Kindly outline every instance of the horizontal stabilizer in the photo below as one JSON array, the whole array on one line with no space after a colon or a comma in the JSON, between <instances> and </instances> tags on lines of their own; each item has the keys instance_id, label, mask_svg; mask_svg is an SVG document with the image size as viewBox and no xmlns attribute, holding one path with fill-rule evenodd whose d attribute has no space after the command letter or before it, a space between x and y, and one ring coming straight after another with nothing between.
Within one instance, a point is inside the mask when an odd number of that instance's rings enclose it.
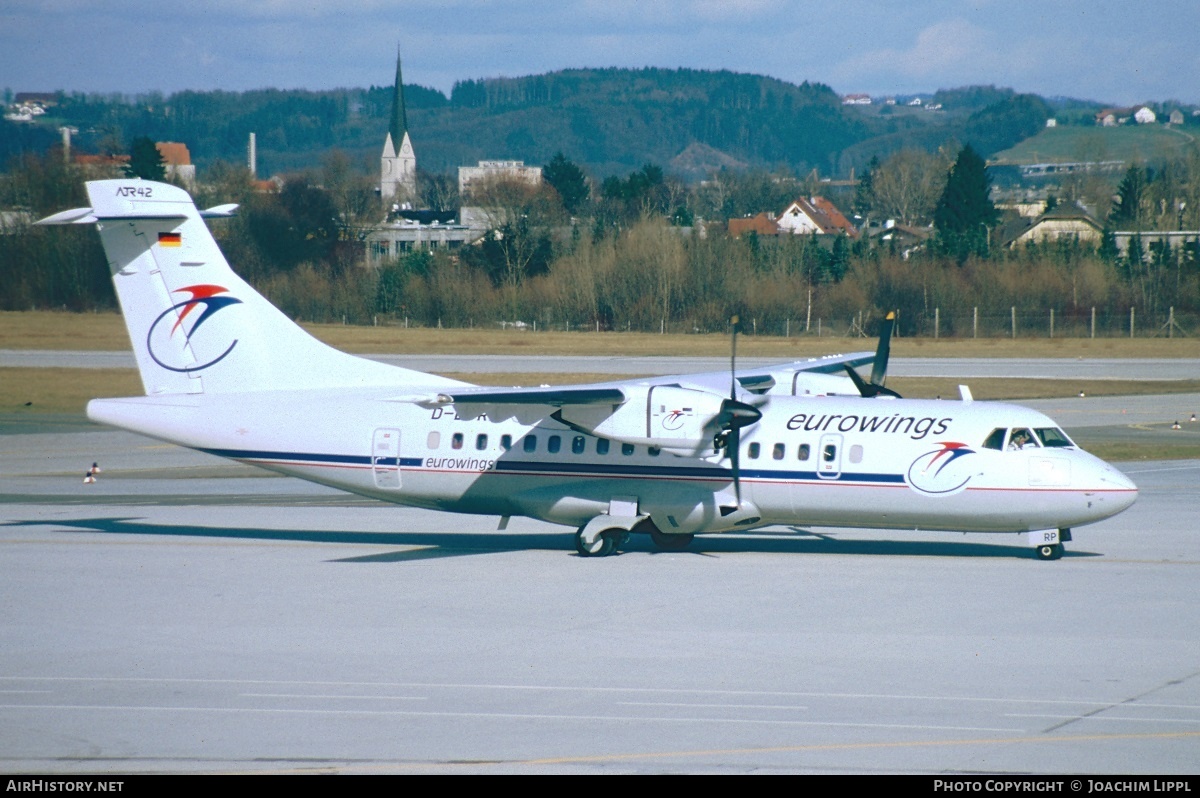
<instances>
[{"instance_id":1,"label":"horizontal stabilizer","mask_svg":"<svg viewBox=\"0 0 1200 798\"><path fill-rule=\"evenodd\" d=\"M38 225L90 224L97 221L92 208L88 207L68 210L57 213L40 220L34 224Z\"/></svg>"}]
</instances>

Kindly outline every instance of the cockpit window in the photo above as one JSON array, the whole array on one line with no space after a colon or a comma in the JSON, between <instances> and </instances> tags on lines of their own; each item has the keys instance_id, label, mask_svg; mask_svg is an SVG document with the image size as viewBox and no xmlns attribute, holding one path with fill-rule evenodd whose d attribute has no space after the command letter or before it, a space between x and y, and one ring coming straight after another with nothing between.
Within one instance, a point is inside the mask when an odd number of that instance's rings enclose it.
<instances>
[{"instance_id":1,"label":"cockpit window","mask_svg":"<svg viewBox=\"0 0 1200 798\"><path fill-rule=\"evenodd\" d=\"M983 447L996 450L1002 450L1007 431L1007 428L997 428L990 433L983 443Z\"/></svg>"},{"instance_id":2,"label":"cockpit window","mask_svg":"<svg viewBox=\"0 0 1200 798\"><path fill-rule=\"evenodd\" d=\"M1039 444L1035 441L1033 436L1029 429L1025 428L1015 428L1012 429L1007 448L1010 450L1019 450L1029 448L1037 448Z\"/></svg>"},{"instance_id":3,"label":"cockpit window","mask_svg":"<svg viewBox=\"0 0 1200 798\"><path fill-rule=\"evenodd\" d=\"M1035 431L1043 446L1050 448L1055 448L1074 447L1073 443L1060 428L1037 428Z\"/></svg>"}]
</instances>

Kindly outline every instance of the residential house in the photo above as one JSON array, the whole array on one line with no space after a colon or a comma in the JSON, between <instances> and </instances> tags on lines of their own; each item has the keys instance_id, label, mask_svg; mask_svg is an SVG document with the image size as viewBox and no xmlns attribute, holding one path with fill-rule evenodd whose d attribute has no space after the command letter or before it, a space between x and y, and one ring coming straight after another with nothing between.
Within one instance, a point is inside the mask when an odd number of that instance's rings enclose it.
<instances>
[{"instance_id":1,"label":"residential house","mask_svg":"<svg viewBox=\"0 0 1200 798\"><path fill-rule=\"evenodd\" d=\"M812 197L807 199L801 198L794 201L778 215L770 212L762 212L754 216L728 220L727 231L730 236L737 237L752 232L759 236L802 235L832 235L843 234L853 237L858 237L858 231L833 203L822 197Z\"/></svg>"},{"instance_id":2,"label":"residential house","mask_svg":"<svg viewBox=\"0 0 1200 798\"><path fill-rule=\"evenodd\" d=\"M780 233L830 235L841 233L853 237L857 237L858 231L840 211L828 200L822 197L812 197L808 199L801 198L794 201L779 215L777 222Z\"/></svg>"},{"instance_id":3,"label":"residential house","mask_svg":"<svg viewBox=\"0 0 1200 798\"><path fill-rule=\"evenodd\" d=\"M1102 225L1082 209L1072 205L1063 205L1043 213L1034 219L1023 217L998 227L992 240L1003 247L1013 248L1023 244L1052 242L1067 239L1098 246L1102 236Z\"/></svg>"},{"instance_id":4,"label":"residential house","mask_svg":"<svg viewBox=\"0 0 1200 798\"><path fill-rule=\"evenodd\" d=\"M778 236L779 230L774 213L768 212L762 212L754 216L729 220L727 229L730 236L736 238L747 233L754 233L759 236Z\"/></svg>"},{"instance_id":5,"label":"residential house","mask_svg":"<svg viewBox=\"0 0 1200 798\"><path fill-rule=\"evenodd\" d=\"M1143 105L1130 108L1105 108L1095 115L1096 124L1107 127L1126 124L1131 117L1137 124L1151 124L1156 122L1157 116L1149 107Z\"/></svg>"},{"instance_id":6,"label":"residential house","mask_svg":"<svg viewBox=\"0 0 1200 798\"><path fill-rule=\"evenodd\" d=\"M190 191L194 191L196 170L190 159L190 153L186 144L179 142L156 142L156 147L163 160L164 170L166 178L176 180Z\"/></svg>"}]
</instances>

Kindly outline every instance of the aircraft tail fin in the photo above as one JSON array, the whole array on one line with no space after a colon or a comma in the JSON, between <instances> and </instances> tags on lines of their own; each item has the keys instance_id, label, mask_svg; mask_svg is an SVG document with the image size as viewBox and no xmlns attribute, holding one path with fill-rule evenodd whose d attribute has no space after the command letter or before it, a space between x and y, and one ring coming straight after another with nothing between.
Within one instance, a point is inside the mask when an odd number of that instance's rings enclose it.
<instances>
[{"instance_id":1,"label":"aircraft tail fin","mask_svg":"<svg viewBox=\"0 0 1200 798\"><path fill-rule=\"evenodd\" d=\"M216 393L337 387L462 385L456 381L382 364L342 353L314 339L233 272L201 217L230 215L235 206L222 206L200 213L188 193L174 186L134 178L87 182L90 208L65 211L42 220L39 224L97 224L147 395Z\"/></svg>"}]
</instances>

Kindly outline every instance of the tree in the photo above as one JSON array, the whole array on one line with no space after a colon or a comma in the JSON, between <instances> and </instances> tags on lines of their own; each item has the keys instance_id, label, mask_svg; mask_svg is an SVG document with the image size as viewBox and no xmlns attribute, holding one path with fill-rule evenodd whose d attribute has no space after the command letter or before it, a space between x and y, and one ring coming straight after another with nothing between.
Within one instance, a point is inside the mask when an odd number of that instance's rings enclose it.
<instances>
[{"instance_id":1,"label":"tree","mask_svg":"<svg viewBox=\"0 0 1200 798\"><path fill-rule=\"evenodd\" d=\"M575 215L588 201L590 194L590 187L585 174L579 166L567 159L560 150L543 169L543 179L557 191L568 214Z\"/></svg>"},{"instance_id":2,"label":"tree","mask_svg":"<svg viewBox=\"0 0 1200 798\"><path fill-rule=\"evenodd\" d=\"M418 167L419 206L436 211L457 211L460 207L460 200L457 178L447 173L427 173Z\"/></svg>"},{"instance_id":3,"label":"tree","mask_svg":"<svg viewBox=\"0 0 1200 798\"><path fill-rule=\"evenodd\" d=\"M876 169L871 171L872 195L872 211L879 219L894 219L902 223L909 224L926 221L933 210L943 184L942 180L945 173L945 163L936 156L916 149L906 149L895 153Z\"/></svg>"},{"instance_id":4,"label":"tree","mask_svg":"<svg viewBox=\"0 0 1200 798\"><path fill-rule=\"evenodd\" d=\"M344 240L364 240L370 225L379 217L379 201L376 193L374 179L355 167L348 156L340 150L334 149L322 159L321 184L334 206L340 221L341 235Z\"/></svg>"},{"instance_id":5,"label":"tree","mask_svg":"<svg viewBox=\"0 0 1200 798\"><path fill-rule=\"evenodd\" d=\"M969 255L987 256L988 248L988 229L996 223L998 215L989 195L991 181L984 159L968 143L959 153L956 161L949 173L944 190L934 212L934 223L942 251L955 257L961 265Z\"/></svg>"},{"instance_id":6,"label":"tree","mask_svg":"<svg viewBox=\"0 0 1200 798\"><path fill-rule=\"evenodd\" d=\"M1140 229L1144 223L1143 200L1147 192L1150 177L1145 167L1135 164L1128 168L1119 185L1116 197L1109 215L1109 223L1114 229L1129 228Z\"/></svg>"},{"instance_id":7,"label":"tree","mask_svg":"<svg viewBox=\"0 0 1200 798\"><path fill-rule=\"evenodd\" d=\"M462 255L463 263L479 268L490 277L494 285L505 289L509 304L508 312L515 315L518 311L516 303L517 291L526 279L547 272L554 253L550 237L550 229L561 220L562 209L557 195L549 185L532 185L524 181L501 177L483 182L472 189L473 201L483 208L491 229L477 247L466 248Z\"/></svg>"},{"instance_id":8,"label":"tree","mask_svg":"<svg viewBox=\"0 0 1200 798\"><path fill-rule=\"evenodd\" d=\"M134 139L131 146L129 163L125 168L126 176L158 181L165 181L165 168L163 158L152 139L143 136Z\"/></svg>"},{"instance_id":9,"label":"tree","mask_svg":"<svg viewBox=\"0 0 1200 798\"><path fill-rule=\"evenodd\" d=\"M857 213L866 216L872 212L875 201L874 176L880 168L880 162L877 156L873 156L867 166L859 180L852 205L853 210Z\"/></svg>"}]
</instances>

